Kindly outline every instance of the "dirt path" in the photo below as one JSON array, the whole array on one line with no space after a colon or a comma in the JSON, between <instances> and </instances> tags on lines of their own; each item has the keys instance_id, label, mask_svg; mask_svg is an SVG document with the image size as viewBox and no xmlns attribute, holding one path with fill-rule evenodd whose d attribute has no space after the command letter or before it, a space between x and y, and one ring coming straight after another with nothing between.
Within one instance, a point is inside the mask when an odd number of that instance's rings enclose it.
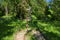
<instances>
[{"instance_id":1,"label":"dirt path","mask_svg":"<svg viewBox=\"0 0 60 40\"><path fill-rule=\"evenodd\" d=\"M16 33L14 39L15 40L25 40L25 38L26 30L22 30L22 31Z\"/></svg>"},{"instance_id":2,"label":"dirt path","mask_svg":"<svg viewBox=\"0 0 60 40\"><path fill-rule=\"evenodd\" d=\"M27 40L27 38L25 34L27 34L27 30L23 30L18 32L15 34L14 40ZM32 34L32 36L33 34L36 39L37 40L45 40L44 36L38 31L34 30L33 30L29 32L33 33Z\"/></svg>"}]
</instances>

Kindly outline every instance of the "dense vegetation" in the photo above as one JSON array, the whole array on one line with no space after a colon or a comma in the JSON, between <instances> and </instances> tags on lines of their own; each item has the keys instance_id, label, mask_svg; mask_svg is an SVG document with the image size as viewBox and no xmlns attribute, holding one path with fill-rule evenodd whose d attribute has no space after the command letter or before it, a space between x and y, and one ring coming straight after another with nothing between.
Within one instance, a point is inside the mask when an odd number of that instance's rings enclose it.
<instances>
[{"instance_id":1,"label":"dense vegetation","mask_svg":"<svg viewBox=\"0 0 60 40\"><path fill-rule=\"evenodd\" d=\"M48 40L60 40L60 1L58 0L49 0L49 2L48 2L45 0L0 0L0 40L13 40L13 36L16 31L23 29L23 31L26 27L26 23L27 24L26 20L29 20L28 25L29 23L29 27L33 29L36 28L40 30L41 32L42 30L42 32L46 38ZM35 40L33 39L31 38L31 40Z\"/></svg>"}]
</instances>

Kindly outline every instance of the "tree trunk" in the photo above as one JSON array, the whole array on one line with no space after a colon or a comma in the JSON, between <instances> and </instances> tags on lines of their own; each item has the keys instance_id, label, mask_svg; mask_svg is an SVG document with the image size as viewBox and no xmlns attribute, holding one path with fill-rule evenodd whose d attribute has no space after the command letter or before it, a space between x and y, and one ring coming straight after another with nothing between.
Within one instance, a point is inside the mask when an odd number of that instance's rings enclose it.
<instances>
[{"instance_id":1,"label":"tree trunk","mask_svg":"<svg viewBox=\"0 0 60 40\"><path fill-rule=\"evenodd\" d=\"M8 7L6 5L5 10L5 15L8 16Z\"/></svg>"}]
</instances>

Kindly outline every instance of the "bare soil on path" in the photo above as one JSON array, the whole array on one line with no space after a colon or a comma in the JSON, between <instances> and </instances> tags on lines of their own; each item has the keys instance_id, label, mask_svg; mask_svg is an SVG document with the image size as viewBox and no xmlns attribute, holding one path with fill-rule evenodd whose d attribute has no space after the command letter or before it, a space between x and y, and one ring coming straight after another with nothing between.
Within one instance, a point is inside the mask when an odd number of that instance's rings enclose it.
<instances>
[{"instance_id":1,"label":"bare soil on path","mask_svg":"<svg viewBox=\"0 0 60 40\"><path fill-rule=\"evenodd\" d=\"M25 40L25 38L26 30L21 30L23 31L19 31L15 34L14 39L15 40Z\"/></svg>"},{"instance_id":2,"label":"bare soil on path","mask_svg":"<svg viewBox=\"0 0 60 40\"><path fill-rule=\"evenodd\" d=\"M28 30L23 30L16 32L16 33L14 37L14 40L26 40L30 37L26 37L27 31ZM35 37L36 40L46 40L42 34L40 32L33 29L33 30L29 32L33 33L31 34L35 36L32 37ZM29 38L29 40L30 40L30 39Z\"/></svg>"}]
</instances>

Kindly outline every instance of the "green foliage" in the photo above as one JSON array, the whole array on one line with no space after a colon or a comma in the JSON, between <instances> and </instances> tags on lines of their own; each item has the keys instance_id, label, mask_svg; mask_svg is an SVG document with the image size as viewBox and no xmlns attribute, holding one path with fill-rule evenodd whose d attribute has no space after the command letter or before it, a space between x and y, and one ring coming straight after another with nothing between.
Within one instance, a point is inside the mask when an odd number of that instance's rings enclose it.
<instances>
[{"instance_id":1,"label":"green foliage","mask_svg":"<svg viewBox=\"0 0 60 40\"><path fill-rule=\"evenodd\" d=\"M29 19L31 19L28 23L30 28L34 29L35 28L41 30L39 31L43 31L42 32L48 40L60 40L60 1L56 0L50 1L52 2L47 3L46 0L2 0L0 3L0 40L13 40L13 34L17 31L22 30L20 29L25 29L26 28L27 20L26 22L27 19L25 18L30 17ZM35 39L32 35L31 40L35 40ZM31 8L30 10L28 9Z\"/></svg>"},{"instance_id":2,"label":"green foliage","mask_svg":"<svg viewBox=\"0 0 60 40\"><path fill-rule=\"evenodd\" d=\"M25 22L24 24L22 20L20 20L13 18L13 16L8 17L7 15L7 17L5 16L1 18L0 19L0 40L9 40L13 40L14 36L12 35L17 31L18 31L22 29L25 29ZM11 38L12 39L10 39L10 38Z\"/></svg>"},{"instance_id":3,"label":"green foliage","mask_svg":"<svg viewBox=\"0 0 60 40\"><path fill-rule=\"evenodd\" d=\"M47 23L45 22L38 21L38 24L37 25L38 25L38 27L40 29L40 31L42 31L43 34L45 35L46 38L47 38L47 40L60 40L59 34L60 35L60 31L58 30L60 27L59 25L57 25L57 23L60 24L60 23L58 23L59 21L56 22L55 20L54 22L47 22ZM55 24L56 23L56 24ZM56 25L57 25L57 26Z\"/></svg>"}]
</instances>

